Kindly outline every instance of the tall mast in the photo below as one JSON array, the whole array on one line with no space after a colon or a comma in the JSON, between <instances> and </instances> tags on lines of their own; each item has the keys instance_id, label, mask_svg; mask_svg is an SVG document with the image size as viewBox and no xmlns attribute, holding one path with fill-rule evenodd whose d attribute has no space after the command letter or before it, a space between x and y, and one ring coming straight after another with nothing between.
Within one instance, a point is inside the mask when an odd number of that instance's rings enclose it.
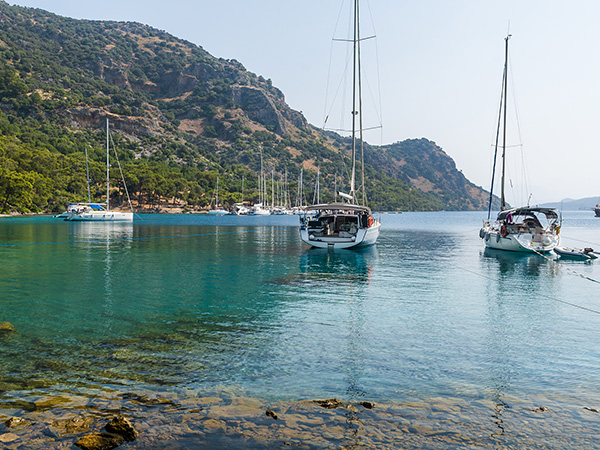
<instances>
[{"instance_id":1,"label":"tall mast","mask_svg":"<svg viewBox=\"0 0 600 450\"><path fill-rule=\"evenodd\" d=\"M107 189L106 210L108 211L110 210L109 205L109 178L110 174L109 153L109 121L107 117L106 119L106 166L107 170L106 175Z\"/></svg>"},{"instance_id":2,"label":"tall mast","mask_svg":"<svg viewBox=\"0 0 600 450\"><path fill-rule=\"evenodd\" d=\"M501 205L500 209L501 211L505 210L506 205L505 198L505 164L506 142L506 133L507 111L507 89L508 67L508 42L511 36L509 33L505 39L505 55L504 78L504 99L503 122L503 132L502 155L502 165L501 188Z\"/></svg>"},{"instance_id":3,"label":"tall mast","mask_svg":"<svg viewBox=\"0 0 600 450\"><path fill-rule=\"evenodd\" d=\"M362 99L361 55L360 54L360 24L359 15L358 0L356 0L357 4L356 11L357 54L358 74L358 80L359 120L359 135L360 143L361 165L362 205L365 206L366 202L365 182L364 173L364 157L363 134L363 122Z\"/></svg>"},{"instance_id":4,"label":"tall mast","mask_svg":"<svg viewBox=\"0 0 600 450\"><path fill-rule=\"evenodd\" d=\"M350 195L352 196L352 200L355 205L356 202L355 182L356 166L356 116L358 113L356 109L356 92L357 70L358 42L358 0L354 0L354 20L353 43L353 83L352 106L352 167L351 178Z\"/></svg>"},{"instance_id":5,"label":"tall mast","mask_svg":"<svg viewBox=\"0 0 600 450\"><path fill-rule=\"evenodd\" d=\"M89 172L88 154L87 150L87 146L85 146L86 169L87 193L88 191L88 203L91 203L90 181Z\"/></svg>"}]
</instances>

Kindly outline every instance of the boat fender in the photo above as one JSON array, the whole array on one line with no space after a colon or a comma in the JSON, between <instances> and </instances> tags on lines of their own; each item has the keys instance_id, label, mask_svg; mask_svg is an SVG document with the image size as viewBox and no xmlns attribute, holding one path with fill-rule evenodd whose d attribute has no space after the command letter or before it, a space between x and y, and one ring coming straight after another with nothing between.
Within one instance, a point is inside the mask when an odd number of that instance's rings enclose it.
<instances>
[{"instance_id":1,"label":"boat fender","mask_svg":"<svg viewBox=\"0 0 600 450\"><path fill-rule=\"evenodd\" d=\"M372 226L374 222L372 217L370 215L368 218L368 226L370 227Z\"/></svg>"},{"instance_id":2,"label":"boat fender","mask_svg":"<svg viewBox=\"0 0 600 450\"><path fill-rule=\"evenodd\" d=\"M484 229L482 228L479 233L480 238L483 238L481 239L485 238L486 234Z\"/></svg>"},{"instance_id":3,"label":"boat fender","mask_svg":"<svg viewBox=\"0 0 600 450\"><path fill-rule=\"evenodd\" d=\"M506 226L504 225L503 224L500 228L500 235L504 238L508 236L508 231Z\"/></svg>"}]
</instances>

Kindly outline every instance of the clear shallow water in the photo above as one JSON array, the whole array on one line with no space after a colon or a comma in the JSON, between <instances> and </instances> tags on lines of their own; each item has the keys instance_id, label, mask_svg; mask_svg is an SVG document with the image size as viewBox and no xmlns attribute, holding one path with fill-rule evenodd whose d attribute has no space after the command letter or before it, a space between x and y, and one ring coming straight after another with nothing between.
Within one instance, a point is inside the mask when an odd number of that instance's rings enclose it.
<instances>
[{"instance_id":1,"label":"clear shallow water","mask_svg":"<svg viewBox=\"0 0 600 450\"><path fill-rule=\"evenodd\" d=\"M478 233L484 213L442 213L382 215L382 231L377 245L361 251L308 250L299 240L296 217L228 217L145 215L133 224L99 224L69 223L46 217L0 219L0 321L10 321L19 331L0 337L0 412L15 414L14 399L25 396L100 390L201 393L227 389L231 394L273 401L336 397L349 401L399 403L443 398L494 403L496 417L511 407L509 398L537 405L541 402L572 412L568 417L576 423L583 407L600 407L600 346L597 341L600 318L600 284L583 277L600 280L599 262L553 261L539 256L485 252ZM565 213L562 245L600 247L600 220L584 212ZM484 421L495 422L489 411L481 412Z\"/></svg>"}]
</instances>

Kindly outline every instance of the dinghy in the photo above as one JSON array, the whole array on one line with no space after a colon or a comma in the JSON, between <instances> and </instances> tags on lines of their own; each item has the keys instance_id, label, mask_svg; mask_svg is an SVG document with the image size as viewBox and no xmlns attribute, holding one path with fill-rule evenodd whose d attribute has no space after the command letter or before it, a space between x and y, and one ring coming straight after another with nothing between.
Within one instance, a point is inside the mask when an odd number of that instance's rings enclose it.
<instances>
[{"instance_id":1,"label":"dinghy","mask_svg":"<svg viewBox=\"0 0 600 450\"><path fill-rule=\"evenodd\" d=\"M589 260L598 258L599 254L594 252L592 248L576 249L564 247L558 247L558 246L554 248L554 252L558 254L562 258L574 259Z\"/></svg>"}]
</instances>

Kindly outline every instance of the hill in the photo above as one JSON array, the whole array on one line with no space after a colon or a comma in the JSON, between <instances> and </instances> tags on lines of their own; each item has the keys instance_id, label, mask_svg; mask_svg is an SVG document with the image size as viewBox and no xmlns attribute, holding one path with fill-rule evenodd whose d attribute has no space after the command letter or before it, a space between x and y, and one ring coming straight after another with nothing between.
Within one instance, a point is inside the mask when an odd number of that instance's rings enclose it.
<instances>
[{"instance_id":1,"label":"hill","mask_svg":"<svg viewBox=\"0 0 600 450\"><path fill-rule=\"evenodd\" d=\"M564 199L559 202L554 202L546 203L540 206L557 208L561 210L569 211L584 210L593 210L598 203L600 203L599 199L600 197L586 197L588 198L576 199Z\"/></svg>"},{"instance_id":2,"label":"hill","mask_svg":"<svg viewBox=\"0 0 600 450\"><path fill-rule=\"evenodd\" d=\"M303 116L286 105L284 94L267 79L247 71L239 61L216 58L198 46L140 23L76 20L58 16L39 9L16 7L0 2L0 212L56 211L63 209L67 202L86 198L84 150L90 151L93 197L100 201L103 190L104 118L109 118L128 187L139 206L177 205L189 209L204 207L210 203L218 175L222 204L229 205L240 200L257 200L261 157L278 190L299 198L312 199L312 187L320 170L321 200L332 201L334 188L349 184L340 167L348 167L349 139L312 127ZM464 178L441 148L423 138L381 147L368 146L366 158L367 194L372 208L386 210L483 209L487 194ZM125 194L115 172L111 203L123 201ZM304 177L304 192L296 196L301 169Z\"/></svg>"}]
</instances>

